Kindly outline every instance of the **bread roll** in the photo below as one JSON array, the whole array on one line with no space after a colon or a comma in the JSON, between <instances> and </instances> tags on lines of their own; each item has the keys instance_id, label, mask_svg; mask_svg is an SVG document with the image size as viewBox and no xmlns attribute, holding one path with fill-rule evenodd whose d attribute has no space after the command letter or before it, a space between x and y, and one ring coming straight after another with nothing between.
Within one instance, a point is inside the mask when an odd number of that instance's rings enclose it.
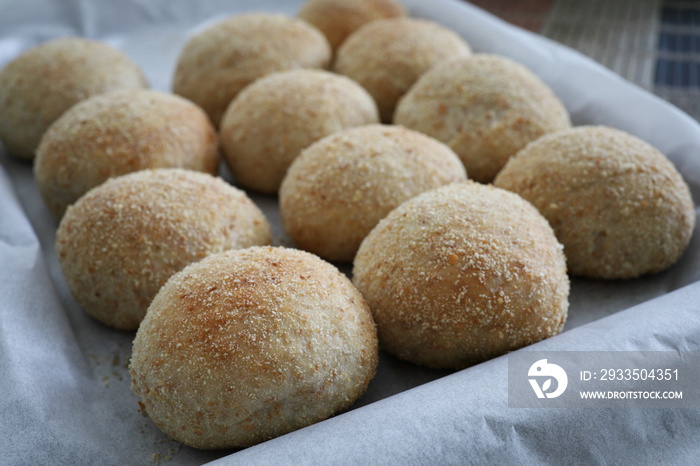
<instances>
[{"instance_id":1,"label":"bread roll","mask_svg":"<svg viewBox=\"0 0 700 466\"><path fill-rule=\"evenodd\" d=\"M238 183L248 188L265 193L276 193L289 166L304 148L325 136L346 128L378 122L378 114L375 102L363 88L350 79L323 70L292 70L271 74L258 80L243 90L229 106L222 121L220 133L226 161Z\"/></svg>"},{"instance_id":2,"label":"bread roll","mask_svg":"<svg viewBox=\"0 0 700 466\"><path fill-rule=\"evenodd\" d=\"M460 156L471 178L482 183L491 182L509 158L531 141L547 133L571 127L567 110L550 89L536 76L524 67L506 58L494 55L477 54L471 57L460 58L443 63L426 72L401 100L395 114L395 123L423 132L447 144Z\"/></svg>"},{"instance_id":3,"label":"bread roll","mask_svg":"<svg viewBox=\"0 0 700 466\"><path fill-rule=\"evenodd\" d=\"M326 68L330 65L331 50L326 38L316 28L298 19L275 14L257 13L248 13L233 16L212 25L190 38L180 53L176 66L173 82L173 91L191 100L203 108L217 128L228 105L241 89L261 77L276 71L299 68Z\"/></svg>"},{"instance_id":4,"label":"bread roll","mask_svg":"<svg viewBox=\"0 0 700 466\"><path fill-rule=\"evenodd\" d=\"M230 249L269 244L270 234L268 222L262 213L243 192L208 174L182 169L145 170L114 178L89 191L67 210L59 225L56 235L56 252L67 283L77 301L88 314L106 325L123 330L135 330L143 318L152 299L169 277L189 264L212 254Z\"/></svg>"},{"instance_id":5,"label":"bread roll","mask_svg":"<svg viewBox=\"0 0 700 466\"><path fill-rule=\"evenodd\" d=\"M192 103L178 96L156 91L139 89L116 91L92 97L75 105L50 126L41 141L34 167L35 179L45 203L59 219L68 206L78 200L85 192L112 177L143 169L173 167L190 169L215 174L218 170L218 147L215 130L204 112Z\"/></svg>"},{"instance_id":6,"label":"bread roll","mask_svg":"<svg viewBox=\"0 0 700 466\"><path fill-rule=\"evenodd\" d=\"M91 96L118 89L135 89L147 87L147 83L141 71L126 55L106 44L82 38L62 38L46 42L28 50L5 66L0 75L0 138L12 155L27 159L33 159L41 138L47 128L71 106Z\"/></svg>"},{"instance_id":7,"label":"bread roll","mask_svg":"<svg viewBox=\"0 0 700 466\"><path fill-rule=\"evenodd\" d=\"M333 50L337 49L346 38L362 26L372 21L385 18L404 16L406 14L402 5L397 0L307 0L302 7L298 15L302 19L318 28L327 38Z\"/></svg>"},{"instance_id":8,"label":"bread roll","mask_svg":"<svg viewBox=\"0 0 700 466\"><path fill-rule=\"evenodd\" d=\"M513 191L533 203L548 220L565 249L570 272L575 275L604 279L631 278L664 270L678 260L690 241L695 223L694 205L688 187L672 163L655 148L634 136L612 128L600 126L584 126L547 135L529 144L510 161L495 180L497 186Z\"/></svg>"},{"instance_id":9,"label":"bread roll","mask_svg":"<svg viewBox=\"0 0 700 466\"><path fill-rule=\"evenodd\" d=\"M471 55L471 49L467 42L454 32L446 27L431 21L413 18L392 18L375 21L359 29L349 37L338 50L334 66L334 70L355 80L371 93L378 105L382 121L387 123L391 122L398 101L418 79L422 74L441 62L461 56L465 57Z\"/></svg>"},{"instance_id":10,"label":"bread roll","mask_svg":"<svg viewBox=\"0 0 700 466\"><path fill-rule=\"evenodd\" d=\"M156 425L173 438L189 446L206 449L245 447L315 423L349 407L365 390L376 369L378 355L375 326L366 303L347 278L331 265L306 252L281 248L255 247L216 254L188 267L168 280L153 301L134 341L130 368L133 390Z\"/></svg>"},{"instance_id":11,"label":"bread roll","mask_svg":"<svg viewBox=\"0 0 700 466\"><path fill-rule=\"evenodd\" d=\"M557 334L562 330L567 316L569 287L564 254L550 226L534 207L517 195L501 189L472 182L452 184L421 194L397 207L374 228L362 243L355 259L352 280L368 302L377 325L380 344L384 349L404 360L436 368L459 369L528 345Z\"/></svg>"},{"instance_id":12,"label":"bread roll","mask_svg":"<svg viewBox=\"0 0 700 466\"><path fill-rule=\"evenodd\" d=\"M280 210L285 229L297 246L332 261L351 261L363 239L380 220L401 203L422 192L447 184L466 180L466 173L459 159L446 145L420 133L396 126L369 125L338 132L319 141L303 151L291 166L280 191Z\"/></svg>"}]
</instances>

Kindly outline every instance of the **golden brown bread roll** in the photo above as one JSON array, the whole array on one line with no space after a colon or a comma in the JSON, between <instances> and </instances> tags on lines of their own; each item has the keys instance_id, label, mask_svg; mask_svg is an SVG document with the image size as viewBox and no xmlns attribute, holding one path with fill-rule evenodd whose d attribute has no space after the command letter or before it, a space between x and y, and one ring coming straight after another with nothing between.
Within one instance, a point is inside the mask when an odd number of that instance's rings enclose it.
<instances>
[{"instance_id":1,"label":"golden brown bread roll","mask_svg":"<svg viewBox=\"0 0 700 466\"><path fill-rule=\"evenodd\" d=\"M447 184L466 180L466 173L458 157L444 144L420 133L396 126L369 125L341 131L322 139L304 150L291 166L280 191L280 210L285 229L297 246L332 261L352 261L361 241L382 218L401 203L422 192Z\"/></svg>"},{"instance_id":2,"label":"golden brown bread roll","mask_svg":"<svg viewBox=\"0 0 700 466\"><path fill-rule=\"evenodd\" d=\"M397 0L307 0L297 16L318 28L327 38L333 50L337 49L346 38L362 26L372 21L385 18L402 16L406 14L402 5Z\"/></svg>"},{"instance_id":3,"label":"golden brown bread roll","mask_svg":"<svg viewBox=\"0 0 700 466\"><path fill-rule=\"evenodd\" d=\"M376 322L381 347L402 359L429 367L459 369L555 335L562 330L567 316L569 287L564 254L550 226L534 207L514 193L473 182L463 182L449 185L423 193L400 205L379 223L362 242L354 262L353 281L368 302Z\"/></svg>"},{"instance_id":4,"label":"golden brown bread roll","mask_svg":"<svg viewBox=\"0 0 700 466\"><path fill-rule=\"evenodd\" d=\"M291 70L268 75L247 86L229 105L221 124L220 133L225 159L237 182L246 187L263 193L276 193L289 166L304 148L325 136L346 128L378 122L377 107L370 95L359 85L350 79L323 70Z\"/></svg>"},{"instance_id":5,"label":"golden brown bread roll","mask_svg":"<svg viewBox=\"0 0 700 466\"><path fill-rule=\"evenodd\" d=\"M424 74L401 100L395 113L394 122L425 133L447 144L460 156L471 178L480 182L490 182L510 157L531 141L546 133L568 128L570 124L568 113L560 101L540 79L524 67L506 58L494 55L476 54L471 57L461 58L439 64Z\"/></svg>"},{"instance_id":6,"label":"golden brown bread roll","mask_svg":"<svg viewBox=\"0 0 700 466\"><path fill-rule=\"evenodd\" d=\"M61 38L41 44L27 51L6 65L0 73L0 138L12 155L33 160L35 151L45 130L71 106L91 96L118 89L134 89L147 87L146 81L141 71L126 55L104 43L82 38Z\"/></svg>"},{"instance_id":7,"label":"golden brown bread roll","mask_svg":"<svg viewBox=\"0 0 700 466\"><path fill-rule=\"evenodd\" d=\"M446 60L458 57L471 55L471 49L467 42L452 30L435 22L414 18L392 18L375 21L359 29L349 37L338 50L334 67L335 71L353 79L362 85L372 96L378 104L382 121L387 123L391 122L398 101L418 79L421 75L436 65Z\"/></svg>"},{"instance_id":8,"label":"golden brown bread roll","mask_svg":"<svg viewBox=\"0 0 700 466\"><path fill-rule=\"evenodd\" d=\"M695 223L694 205L688 187L671 162L652 146L634 136L612 128L599 126L585 126L546 135L527 146L511 159L495 181L496 186L516 192L535 205L551 224L564 246L570 272L575 275L599 278L630 278L663 270L678 260L690 241Z\"/></svg>"},{"instance_id":9,"label":"golden brown bread roll","mask_svg":"<svg viewBox=\"0 0 700 466\"><path fill-rule=\"evenodd\" d=\"M212 25L195 35L184 45L177 62L173 82L173 91L191 100L203 108L217 128L228 105L240 90L257 79L273 72L299 68L326 68L330 65L331 50L326 38L316 28L301 20L282 15L261 13L248 13L233 16Z\"/></svg>"},{"instance_id":10,"label":"golden brown bread roll","mask_svg":"<svg viewBox=\"0 0 700 466\"><path fill-rule=\"evenodd\" d=\"M56 252L66 280L76 300L88 314L105 324L121 330L135 330L143 318L153 297L169 277L189 264L212 254L230 249L269 244L270 240L269 224L263 214L244 193L220 179L204 173L187 170L164 169L144 170L113 178L89 191L67 210L59 225L56 235Z\"/></svg>"},{"instance_id":11,"label":"golden brown bread roll","mask_svg":"<svg viewBox=\"0 0 700 466\"><path fill-rule=\"evenodd\" d=\"M139 89L116 91L92 97L73 106L51 125L41 140L34 166L36 183L45 202L54 215L60 218L67 207L89 190L111 177L149 168L178 167L215 174L218 170L218 145L214 128L204 112L192 103L178 96L156 91Z\"/></svg>"},{"instance_id":12,"label":"golden brown bread roll","mask_svg":"<svg viewBox=\"0 0 700 466\"><path fill-rule=\"evenodd\" d=\"M306 252L286 248L254 247L216 254L188 267L168 280L153 301L134 341L130 369L133 390L156 425L176 440L197 448L228 448L248 446L318 422L351 405L365 390L375 371L378 357L376 331L370 312L361 295L335 267Z\"/></svg>"}]
</instances>

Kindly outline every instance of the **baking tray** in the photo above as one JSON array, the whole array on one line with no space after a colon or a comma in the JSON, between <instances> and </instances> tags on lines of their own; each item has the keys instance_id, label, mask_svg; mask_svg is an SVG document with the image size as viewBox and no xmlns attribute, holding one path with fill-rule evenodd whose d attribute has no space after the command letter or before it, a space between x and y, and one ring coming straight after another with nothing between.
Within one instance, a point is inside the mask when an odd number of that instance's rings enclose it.
<instances>
[{"instance_id":1,"label":"baking tray","mask_svg":"<svg viewBox=\"0 0 700 466\"><path fill-rule=\"evenodd\" d=\"M700 447L700 412L690 409L516 409L507 407L507 355L455 373L421 368L381 354L378 372L364 396L349 411L312 426L242 451L202 451L183 446L165 436L141 413L130 389L127 366L134 334L112 330L87 317L73 300L62 276L52 245L57 224L42 203L33 180L31 164L14 159L0 148L0 391L0 464L142 464L152 462L198 464L214 461L235 464L358 464L487 463L691 462ZM696 204L700 194L700 126L687 115L570 49L507 24L465 2L453 0L403 0L411 15L440 22L461 34L477 52L498 53L518 61L540 76L562 99L576 124L605 124L630 132L657 147L672 160L689 184ZM301 1L163 0L92 1L0 0L0 67L31 45L59 36L78 35L103 40L126 52L145 72L153 89L168 90L176 58L187 37L211 22L243 11L269 11L293 15L300 9ZM697 232L680 262L661 274L628 281L572 280L569 317L564 333L523 350L652 350L697 351L700 341L700 279L700 247ZM271 219L275 244L290 245L283 232L275 197L250 195Z\"/></svg>"}]
</instances>

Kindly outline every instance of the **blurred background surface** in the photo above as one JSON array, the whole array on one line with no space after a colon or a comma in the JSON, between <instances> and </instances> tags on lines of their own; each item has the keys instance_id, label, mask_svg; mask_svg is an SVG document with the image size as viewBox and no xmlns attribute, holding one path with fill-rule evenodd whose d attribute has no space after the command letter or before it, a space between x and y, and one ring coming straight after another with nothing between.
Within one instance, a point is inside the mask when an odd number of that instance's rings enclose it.
<instances>
[{"instance_id":1,"label":"blurred background surface","mask_svg":"<svg viewBox=\"0 0 700 466\"><path fill-rule=\"evenodd\" d=\"M471 0L471 3L488 11L508 22L545 36L579 51L619 74L628 80L669 101L700 121L700 0Z\"/></svg>"}]
</instances>

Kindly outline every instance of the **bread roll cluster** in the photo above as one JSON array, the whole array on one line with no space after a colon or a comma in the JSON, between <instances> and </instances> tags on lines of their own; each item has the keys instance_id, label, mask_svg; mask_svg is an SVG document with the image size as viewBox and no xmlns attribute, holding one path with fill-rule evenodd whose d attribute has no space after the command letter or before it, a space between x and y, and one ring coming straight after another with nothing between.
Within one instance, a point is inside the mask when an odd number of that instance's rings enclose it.
<instances>
[{"instance_id":1,"label":"bread roll cluster","mask_svg":"<svg viewBox=\"0 0 700 466\"><path fill-rule=\"evenodd\" d=\"M672 164L655 149L632 135L605 127L572 127L565 106L543 80L510 58L473 52L468 42L444 26L408 15L394 0L308 0L296 17L262 13L239 14L211 24L187 40L174 66L173 93L146 90L142 72L117 50L81 39L59 39L26 52L0 72L0 137L12 155L35 159L34 177L49 210L59 218L55 248L68 286L85 312L110 327L136 332L130 369L133 391L155 424L174 439L197 448L245 447L317 422L351 406L367 387L376 370L378 346L401 359L436 368L459 369L555 335L562 330L568 314L569 274L601 278L628 278L661 271L679 260L692 235L696 216L688 187ZM248 195L233 184L279 200L280 218L288 238L271 247L270 221ZM352 263L352 282L327 261ZM219 151L230 172L219 178Z\"/></svg>"}]
</instances>

